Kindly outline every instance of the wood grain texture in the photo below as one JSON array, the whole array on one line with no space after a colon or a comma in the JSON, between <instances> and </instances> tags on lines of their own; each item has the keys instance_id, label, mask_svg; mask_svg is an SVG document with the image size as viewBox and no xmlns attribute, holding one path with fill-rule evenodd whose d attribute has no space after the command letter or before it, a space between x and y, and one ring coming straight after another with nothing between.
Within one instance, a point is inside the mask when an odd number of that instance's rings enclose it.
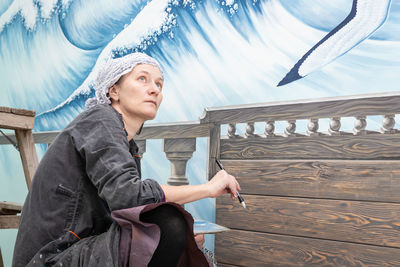
<instances>
[{"instance_id":1,"label":"wood grain texture","mask_svg":"<svg viewBox=\"0 0 400 267\"><path fill-rule=\"evenodd\" d=\"M249 194L322 198L395 202L400 203L400 160L323 160L319 161L313 160L223 160L222 162L227 172L236 177L242 188L242 193Z\"/></svg>"},{"instance_id":2,"label":"wood grain texture","mask_svg":"<svg viewBox=\"0 0 400 267\"><path fill-rule=\"evenodd\" d=\"M34 117L35 115L35 111L23 109L14 108L8 107L0 106L0 112L9 113L14 114L27 116Z\"/></svg>"},{"instance_id":3,"label":"wood grain texture","mask_svg":"<svg viewBox=\"0 0 400 267\"><path fill-rule=\"evenodd\" d=\"M216 173L217 172L216 167L216 158L219 158L220 154L220 135L221 129L220 125L213 125L210 129L210 133L208 138L207 141L207 176L209 181Z\"/></svg>"},{"instance_id":4,"label":"wood grain texture","mask_svg":"<svg viewBox=\"0 0 400 267\"><path fill-rule=\"evenodd\" d=\"M1 201L0 204L0 215L14 215L21 212L23 205L19 203L11 202L5 202Z\"/></svg>"},{"instance_id":5,"label":"wood grain texture","mask_svg":"<svg viewBox=\"0 0 400 267\"><path fill-rule=\"evenodd\" d=\"M227 231L216 235L215 255L218 262L222 264L230 264L242 266L300 266L374 266L378 267L387 266L400 266L400 250L396 248L390 248L317 239L251 232L238 230Z\"/></svg>"},{"instance_id":6,"label":"wood grain texture","mask_svg":"<svg viewBox=\"0 0 400 267\"><path fill-rule=\"evenodd\" d=\"M221 159L353 159L400 159L400 134L369 134L371 135L355 136L350 135L340 136L309 136L299 137L251 138L221 139L221 146L220 151Z\"/></svg>"},{"instance_id":7,"label":"wood grain texture","mask_svg":"<svg viewBox=\"0 0 400 267\"><path fill-rule=\"evenodd\" d=\"M20 219L20 215L1 215L0 218L0 229L13 229L18 228Z\"/></svg>"},{"instance_id":8,"label":"wood grain texture","mask_svg":"<svg viewBox=\"0 0 400 267\"><path fill-rule=\"evenodd\" d=\"M189 121L187 122L164 123L156 124L149 124L144 126L141 134L136 136L135 135L135 140L154 139L177 138L184 138L205 137L209 135L209 124L202 124L198 121Z\"/></svg>"},{"instance_id":9,"label":"wood grain texture","mask_svg":"<svg viewBox=\"0 0 400 267\"><path fill-rule=\"evenodd\" d=\"M396 114L400 113L400 92L394 92L392 93L374 94L351 96L330 97L318 99L309 99L279 102L263 103L212 108L206 108L200 120L203 123L218 123L222 124L231 123L258 122L267 121L294 120L316 118L321 118L344 117L373 115Z\"/></svg>"},{"instance_id":10,"label":"wood grain texture","mask_svg":"<svg viewBox=\"0 0 400 267\"><path fill-rule=\"evenodd\" d=\"M163 142L163 151L167 153L168 152L176 152L180 153L185 152L194 152L196 149L196 138L175 138L171 139L164 139Z\"/></svg>"},{"instance_id":11,"label":"wood grain texture","mask_svg":"<svg viewBox=\"0 0 400 267\"><path fill-rule=\"evenodd\" d=\"M19 151L22 163L26 181L26 183L29 190L34 175L39 163L38 160L31 130L16 130L16 138L18 142Z\"/></svg>"},{"instance_id":12,"label":"wood grain texture","mask_svg":"<svg viewBox=\"0 0 400 267\"><path fill-rule=\"evenodd\" d=\"M242 193L248 209L244 210L237 201L232 201L227 195L217 199L216 214L216 222L229 228L300 236L361 243L383 246L400 247L400 204L368 202L312 199L246 195Z\"/></svg>"},{"instance_id":13,"label":"wood grain texture","mask_svg":"<svg viewBox=\"0 0 400 267\"><path fill-rule=\"evenodd\" d=\"M24 130L28 129L32 129L34 124L34 117L31 116L19 115L11 113L4 112L0 112L0 128L9 129L24 129Z\"/></svg>"}]
</instances>

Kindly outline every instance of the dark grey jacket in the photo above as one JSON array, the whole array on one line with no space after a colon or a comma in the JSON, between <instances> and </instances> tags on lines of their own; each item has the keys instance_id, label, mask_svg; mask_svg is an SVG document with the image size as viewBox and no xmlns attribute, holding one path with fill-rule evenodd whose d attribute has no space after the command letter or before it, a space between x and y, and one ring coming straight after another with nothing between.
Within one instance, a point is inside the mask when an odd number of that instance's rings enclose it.
<instances>
[{"instance_id":1,"label":"dark grey jacket","mask_svg":"<svg viewBox=\"0 0 400 267\"><path fill-rule=\"evenodd\" d=\"M98 235L107 231L112 223L110 211L133 207L151 203L157 203L162 201L163 195L162 189L156 181L149 179L141 181L140 164L139 160L136 156L138 148L132 139L129 143L121 115L115 109L108 105L97 105L79 115L62 131L51 145L42 159L35 174L32 185L23 207L21 221L15 246L13 261L13 266L25 266L29 263L33 265L33 259L39 259L43 263L47 262L82 238Z\"/></svg>"}]
</instances>

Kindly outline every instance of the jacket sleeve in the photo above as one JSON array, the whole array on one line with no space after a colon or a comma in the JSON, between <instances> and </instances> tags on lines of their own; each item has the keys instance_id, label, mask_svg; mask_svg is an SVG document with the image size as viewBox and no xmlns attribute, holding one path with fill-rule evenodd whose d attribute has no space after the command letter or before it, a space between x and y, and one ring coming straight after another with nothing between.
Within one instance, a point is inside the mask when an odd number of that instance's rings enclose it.
<instances>
[{"instance_id":1,"label":"jacket sleeve","mask_svg":"<svg viewBox=\"0 0 400 267\"><path fill-rule=\"evenodd\" d=\"M87 175L97 189L100 197L106 201L111 211L115 210L133 207L151 203L162 202L163 196L163 192L160 186L156 181L151 179L141 180L135 160L129 151L129 144L125 133L117 118L111 114L107 114L98 119L97 116L90 116L75 127L72 132L72 137L76 147L84 160Z\"/></svg>"}]
</instances>

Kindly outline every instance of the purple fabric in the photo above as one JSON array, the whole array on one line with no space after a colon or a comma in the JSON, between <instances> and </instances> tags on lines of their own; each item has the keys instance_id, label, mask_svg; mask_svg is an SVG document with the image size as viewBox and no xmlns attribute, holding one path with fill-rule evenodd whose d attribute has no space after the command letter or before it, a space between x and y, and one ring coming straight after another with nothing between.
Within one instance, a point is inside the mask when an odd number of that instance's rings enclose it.
<instances>
[{"instance_id":1,"label":"purple fabric","mask_svg":"<svg viewBox=\"0 0 400 267\"><path fill-rule=\"evenodd\" d=\"M158 245L160 237L160 228L155 224L145 223L139 220L140 214L153 209L161 205L171 205L181 212L187 223L187 245L180 259L178 266L181 267L187 266L194 267L210 267L210 265L202 251L198 248L193 235L193 217L179 205L175 203L167 202L163 203L157 203L131 208L113 211L111 215L114 220L121 226L120 247L119 248L122 266L146 267L150 261L154 252Z\"/></svg>"},{"instance_id":2,"label":"purple fabric","mask_svg":"<svg viewBox=\"0 0 400 267\"><path fill-rule=\"evenodd\" d=\"M162 202L166 202L166 199L164 191L162 190L163 197L162 198Z\"/></svg>"}]
</instances>

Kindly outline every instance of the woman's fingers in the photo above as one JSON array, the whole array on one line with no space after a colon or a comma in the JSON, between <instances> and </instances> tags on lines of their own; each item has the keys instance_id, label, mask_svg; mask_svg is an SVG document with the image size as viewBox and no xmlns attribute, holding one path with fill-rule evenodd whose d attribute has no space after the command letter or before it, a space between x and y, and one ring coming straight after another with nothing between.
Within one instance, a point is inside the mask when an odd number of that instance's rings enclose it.
<instances>
[{"instance_id":1,"label":"woman's fingers","mask_svg":"<svg viewBox=\"0 0 400 267\"><path fill-rule=\"evenodd\" d=\"M199 234L194 236L195 238L196 243L199 249L202 249L205 241L204 234Z\"/></svg>"},{"instance_id":2,"label":"woman's fingers","mask_svg":"<svg viewBox=\"0 0 400 267\"><path fill-rule=\"evenodd\" d=\"M231 194L231 198L233 199L237 196L237 192L240 190L240 186L235 177L229 174L225 171L221 170L211 179L210 184L211 188L214 188L210 191L215 192L210 195L213 197L217 197L223 194L229 193Z\"/></svg>"}]
</instances>

